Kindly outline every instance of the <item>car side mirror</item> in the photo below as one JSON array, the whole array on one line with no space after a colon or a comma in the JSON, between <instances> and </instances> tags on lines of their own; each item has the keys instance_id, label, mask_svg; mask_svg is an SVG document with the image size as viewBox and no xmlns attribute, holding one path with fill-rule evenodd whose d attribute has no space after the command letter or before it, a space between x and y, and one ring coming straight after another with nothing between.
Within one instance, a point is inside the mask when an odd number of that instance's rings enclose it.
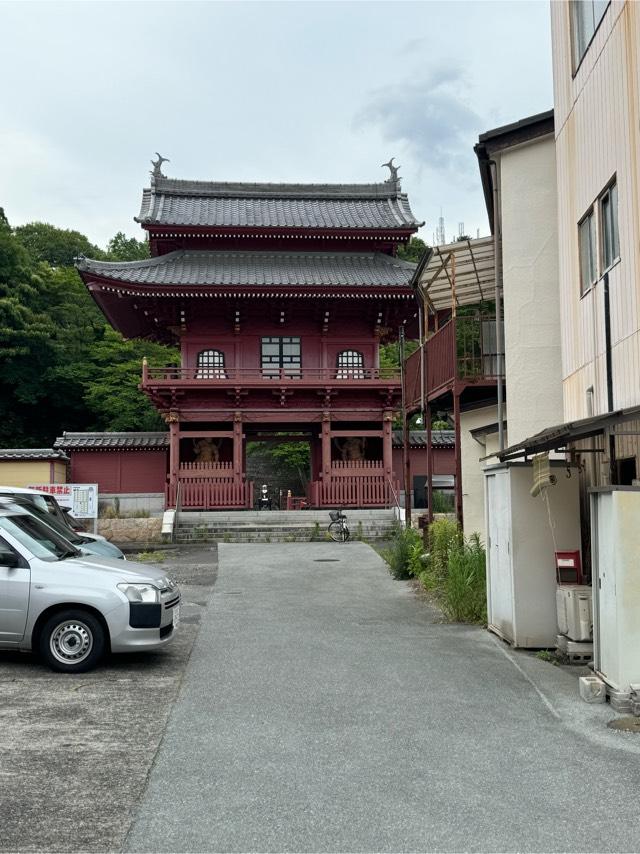
<instances>
[{"instance_id":1,"label":"car side mirror","mask_svg":"<svg viewBox=\"0 0 640 854\"><path fill-rule=\"evenodd\" d=\"M18 568L22 566L23 562L19 555L14 552L6 552L4 553L0 553L0 566L12 569Z\"/></svg>"}]
</instances>

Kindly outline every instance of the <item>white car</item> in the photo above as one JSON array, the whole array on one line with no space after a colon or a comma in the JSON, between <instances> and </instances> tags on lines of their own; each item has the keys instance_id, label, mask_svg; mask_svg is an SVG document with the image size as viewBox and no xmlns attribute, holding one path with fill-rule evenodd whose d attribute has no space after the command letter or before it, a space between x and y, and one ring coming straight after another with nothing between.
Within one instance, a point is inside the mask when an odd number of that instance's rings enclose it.
<instances>
[{"instance_id":1,"label":"white car","mask_svg":"<svg viewBox=\"0 0 640 854\"><path fill-rule=\"evenodd\" d=\"M115 653L158 649L171 641L179 621L180 593L176 583L160 568L128 561L85 555L55 531L21 508L0 507L0 648L37 652L49 666L56 670L71 673L84 672L94 667L108 650Z\"/></svg>"}]
</instances>

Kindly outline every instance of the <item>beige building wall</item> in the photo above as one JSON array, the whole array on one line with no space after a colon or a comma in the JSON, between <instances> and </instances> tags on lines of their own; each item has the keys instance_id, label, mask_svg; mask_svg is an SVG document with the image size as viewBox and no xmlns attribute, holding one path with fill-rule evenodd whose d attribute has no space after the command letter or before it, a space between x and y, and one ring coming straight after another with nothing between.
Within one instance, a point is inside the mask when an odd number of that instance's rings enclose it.
<instances>
[{"instance_id":1,"label":"beige building wall","mask_svg":"<svg viewBox=\"0 0 640 854\"><path fill-rule=\"evenodd\" d=\"M577 224L593 204L598 217L597 198L615 175L617 180L620 259L610 270L612 363L615 409L640 404L640 218L639 197L640 129L640 67L638 59L640 48L640 7L637 3L612 0L577 70L572 63L570 9L569 2L551 2L557 168L558 172L558 232L560 251L559 275L561 295L562 349L565 419L570 420L588 416L587 388L594 387L593 413L607 412L603 292L602 279L581 298ZM603 269L598 257L598 270Z\"/></svg>"},{"instance_id":2,"label":"beige building wall","mask_svg":"<svg viewBox=\"0 0 640 854\"><path fill-rule=\"evenodd\" d=\"M33 484L66 483L66 467L65 463L45 461L0 461L0 485L7 486L26 487Z\"/></svg>"},{"instance_id":3,"label":"beige building wall","mask_svg":"<svg viewBox=\"0 0 640 854\"><path fill-rule=\"evenodd\" d=\"M563 422L563 410L558 277L557 210L557 186L554 137L547 136L504 151L499 157L502 231L503 296L506 382L509 416L508 422L509 444L514 444L549 426Z\"/></svg>"},{"instance_id":4,"label":"beige building wall","mask_svg":"<svg viewBox=\"0 0 640 854\"><path fill-rule=\"evenodd\" d=\"M491 434L480 440L474 438L469 431L497 423L497 409L494 405L462 412L460 418L460 447L462 478L463 506L463 526L466 537L477 531L485 544L484 475L485 463L479 460L497 450L498 442L497 434ZM495 459L487 462L495 463Z\"/></svg>"}]
</instances>

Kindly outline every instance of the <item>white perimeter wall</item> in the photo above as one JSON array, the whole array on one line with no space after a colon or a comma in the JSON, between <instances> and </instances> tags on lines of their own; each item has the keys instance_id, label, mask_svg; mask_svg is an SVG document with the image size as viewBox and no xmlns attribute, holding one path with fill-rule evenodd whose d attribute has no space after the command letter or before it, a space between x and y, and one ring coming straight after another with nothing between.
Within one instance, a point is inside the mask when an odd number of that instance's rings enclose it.
<instances>
[{"instance_id":1,"label":"white perimeter wall","mask_svg":"<svg viewBox=\"0 0 640 854\"><path fill-rule=\"evenodd\" d=\"M554 137L549 136L506 151L500 156L500 173L506 382L509 411L509 444L514 444L543 429L563 422L557 227L557 188Z\"/></svg>"},{"instance_id":2,"label":"white perimeter wall","mask_svg":"<svg viewBox=\"0 0 640 854\"><path fill-rule=\"evenodd\" d=\"M470 430L497 423L497 409L494 405L462 412L460 419L460 447L462 474L463 512L463 527L466 536L478 531L483 542L486 543L485 528L484 497L484 472L485 463L481 463L480 459L497 449L497 434L488 436L480 442L471 435ZM495 464L495 459L487 462Z\"/></svg>"}]
</instances>

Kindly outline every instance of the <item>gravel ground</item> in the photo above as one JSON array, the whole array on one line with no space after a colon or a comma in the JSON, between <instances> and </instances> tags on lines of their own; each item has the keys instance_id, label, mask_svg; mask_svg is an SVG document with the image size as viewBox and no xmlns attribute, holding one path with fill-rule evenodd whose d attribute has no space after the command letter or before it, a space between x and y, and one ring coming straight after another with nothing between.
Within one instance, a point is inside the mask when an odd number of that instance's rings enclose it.
<instances>
[{"instance_id":1,"label":"gravel ground","mask_svg":"<svg viewBox=\"0 0 640 854\"><path fill-rule=\"evenodd\" d=\"M69 676L48 671L34 656L0 652L0 828L0 851L115 851L120 850L161 740L187 664L202 615L217 575L217 552L214 546L167 551L162 566L180 582L182 597L182 624L172 643L157 653L111 656L101 667L88 674Z\"/></svg>"}]
</instances>

